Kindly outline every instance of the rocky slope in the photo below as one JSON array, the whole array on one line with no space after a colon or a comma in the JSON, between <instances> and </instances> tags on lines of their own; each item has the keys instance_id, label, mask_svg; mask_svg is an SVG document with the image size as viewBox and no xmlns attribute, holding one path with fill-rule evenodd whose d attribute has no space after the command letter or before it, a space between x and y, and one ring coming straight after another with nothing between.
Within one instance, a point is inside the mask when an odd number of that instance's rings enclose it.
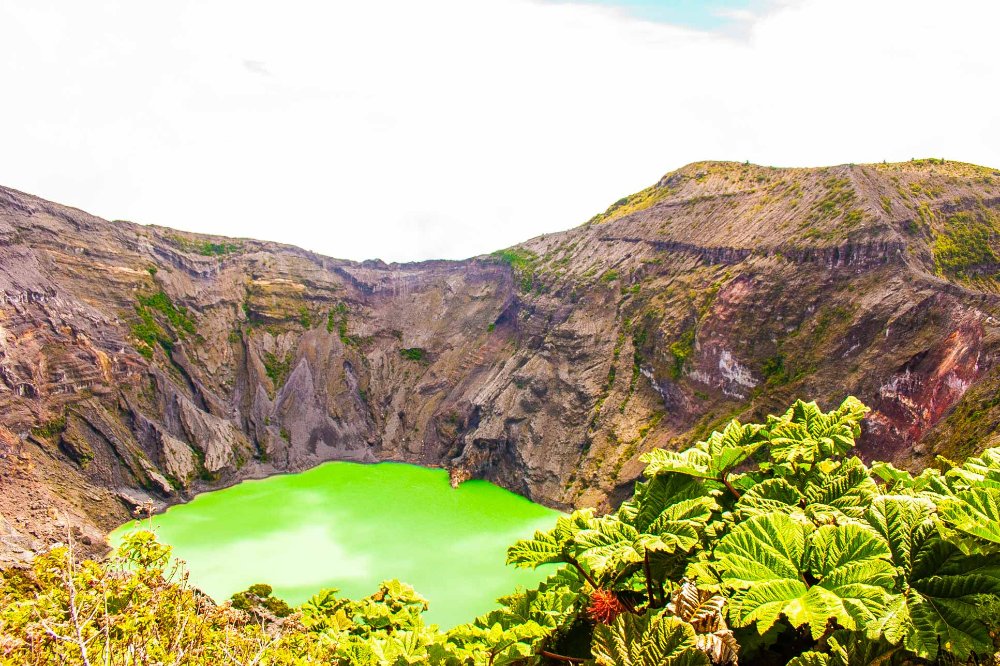
<instances>
[{"instance_id":1,"label":"rocky slope","mask_svg":"<svg viewBox=\"0 0 1000 666\"><path fill-rule=\"evenodd\" d=\"M99 551L105 531L129 517L135 505L177 503L197 491L329 460L399 460L449 467L455 480L482 476L552 506L611 505L627 495L642 466L637 457L654 446L678 446L732 417L758 417L802 395L829 405L852 392L873 407L862 451L914 468L940 454L958 457L990 444L1000 420L997 361L1000 344L1000 171L958 163L927 160L900 164L781 169L731 163L696 163L680 169L577 228L468 261L404 264L341 261L275 243L201 236L94 216L0 187L0 565L25 559L32 551L70 535Z\"/></svg>"}]
</instances>

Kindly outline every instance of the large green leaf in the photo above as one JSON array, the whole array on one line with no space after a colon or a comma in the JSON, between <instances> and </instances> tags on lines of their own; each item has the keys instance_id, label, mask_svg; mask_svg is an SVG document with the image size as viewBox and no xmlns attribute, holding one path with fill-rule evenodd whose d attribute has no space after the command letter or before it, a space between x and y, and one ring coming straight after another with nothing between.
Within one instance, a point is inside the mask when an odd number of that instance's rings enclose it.
<instances>
[{"instance_id":1,"label":"large green leaf","mask_svg":"<svg viewBox=\"0 0 1000 666\"><path fill-rule=\"evenodd\" d=\"M1000 545L1000 488L988 485L984 486L976 486L960 491L953 496L942 499L938 506L938 512L942 520L953 529L991 544ZM983 549L970 546L965 549L971 552Z\"/></svg>"},{"instance_id":2,"label":"large green leaf","mask_svg":"<svg viewBox=\"0 0 1000 666\"><path fill-rule=\"evenodd\" d=\"M930 659L936 653L938 637L943 648L962 660L966 660L971 652L984 654L991 649L992 645L985 620L995 624L995 620L982 617L979 611L980 595L1000 593L1000 565L994 557L971 557L966 555L954 544L944 541L936 534L929 534L915 556L909 579L910 590L905 597L913 629L906 640L907 648Z\"/></svg>"},{"instance_id":3,"label":"large green leaf","mask_svg":"<svg viewBox=\"0 0 1000 666\"><path fill-rule=\"evenodd\" d=\"M697 637L691 625L677 618L649 612L641 617L627 612L619 616L610 626L602 625L595 626L592 647L593 656L599 666L709 666L709 659L697 646Z\"/></svg>"},{"instance_id":4,"label":"large green leaf","mask_svg":"<svg viewBox=\"0 0 1000 666\"><path fill-rule=\"evenodd\" d=\"M568 620L575 614L577 602L582 598L577 591L565 586L551 586L544 591L539 589L523 591L497 599L503 608L492 611L476 621L491 626L498 622L505 628L528 622L534 622L543 627L550 629L556 629Z\"/></svg>"},{"instance_id":5,"label":"large green leaf","mask_svg":"<svg viewBox=\"0 0 1000 666\"><path fill-rule=\"evenodd\" d=\"M559 517L556 522L556 526L547 532L537 531L533 538L517 541L507 549L507 563L526 568L532 568L549 563L566 562L567 550L579 532L590 528L594 521L592 508L573 512L570 516Z\"/></svg>"},{"instance_id":6,"label":"large green leaf","mask_svg":"<svg viewBox=\"0 0 1000 666\"><path fill-rule=\"evenodd\" d=\"M933 519L934 505L928 499L918 497L883 495L874 500L865 515L866 520L876 532L880 534L890 550L893 562L907 572L911 570L915 558L928 536L932 534L935 528Z\"/></svg>"},{"instance_id":7,"label":"large green leaf","mask_svg":"<svg viewBox=\"0 0 1000 666\"><path fill-rule=\"evenodd\" d=\"M762 634L783 615L794 627L808 625L815 638L821 635L831 619L850 629L857 629L872 621L884 608L894 571L889 561L889 549L873 531L856 524L825 526L815 530L783 513L762 514L739 524L716 546L715 555L723 583L740 591L734 596L732 613L735 625L744 626L754 623ZM812 587L807 581L811 578L817 581Z\"/></svg>"},{"instance_id":8,"label":"large green leaf","mask_svg":"<svg viewBox=\"0 0 1000 666\"><path fill-rule=\"evenodd\" d=\"M643 562L644 550L640 542L641 534L633 527L613 517L606 517L594 521L594 527L580 532L575 540L576 558L581 562L586 563L591 570L600 573L607 569L614 569L630 563ZM697 540L697 535L693 530L689 537L692 542Z\"/></svg>"},{"instance_id":9,"label":"large green leaf","mask_svg":"<svg viewBox=\"0 0 1000 666\"><path fill-rule=\"evenodd\" d=\"M797 488L783 478L772 478L758 483L745 492L736 504L733 512L741 519L776 512L789 513L801 513L804 506L805 498Z\"/></svg>"},{"instance_id":10,"label":"large green leaf","mask_svg":"<svg viewBox=\"0 0 1000 666\"><path fill-rule=\"evenodd\" d=\"M862 633L843 630L836 630L826 640L831 659L830 666L889 666L892 662L893 655L900 650L900 646L894 646L883 640L873 640L868 638Z\"/></svg>"},{"instance_id":11,"label":"large green leaf","mask_svg":"<svg viewBox=\"0 0 1000 666\"><path fill-rule=\"evenodd\" d=\"M831 659L829 655L815 651L807 651L795 657L788 662L786 666L831 666Z\"/></svg>"},{"instance_id":12,"label":"large green leaf","mask_svg":"<svg viewBox=\"0 0 1000 666\"><path fill-rule=\"evenodd\" d=\"M682 501L709 497L708 492L701 480L679 474L661 474L654 476L647 481L636 484L634 498L622 504L618 512L619 518L630 524L641 532L649 531L649 527L667 510Z\"/></svg>"},{"instance_id":13,"label":"large green leaf","mask_svg":"<svg viewBox=\"0 0 1000 666\"><path fill-rule=\"evenodd\" d=\"M499 621L487 625L490 615L477 619L476 623L463 625L455 628L448 633L448 639L454 646L453 651L465 657L461 662L496 666L521 663L535 654L542 639L549 635L550 630L531 621L505 627L503 622Z\"/></svg>"},{"instance_id":14,"label":"large green leaf","mask_svg":"<svg viewBox=\"0 0 1000 666\"><path fill-rule=\"evenodd\" d=\"M854 445L856 437L860 434L860 422L869 409L855 398L849 397L835 410L825 413L813 402L796 401L782 417L769 417L766 430L770 443L770 454L776 470L784 474L793 474L803 469L807 470L821 460L847 453Z\"/></svg>"},{"instance_id":15,"label":"large green leaf","mask_svg":"<svg viewBox=\"0 0 1000 666\"><path fill-rule=\"evenodd\" d=\"M889 560L891 556L888 546L872 530L857 524L820 526L810 537L808 543L807 569L819 582L810 589L809 604L815 603L817 617L824 613L846 629L855 630L862 629L884 610L887 595L893 588L895 571ZM811 624L814 636L824 628Z\"/></svg>"},{"instance_id":16,"label":"large green leaf","mask_svg":"<svg viewBox=\"0 0 1000 666\"><path fill-rule=\"evenodd\" d=\"M983 451L978 457L971 457L963 464L949 470L946 474L946 478L951 486L956 490L966 489L972 487L979 487L1000 489L1000 448L993 448Z\"/></svg>"},{"instance_id":17,"label":"large green leaf","mask_svg":"<svg viewBox=\"0 0 1000 666\"><path fill-rule=\"evenodd\" d=\"M980 654L992 648L988 628L978 609L980 595L1000 593L1000 563L995 557L985 556L969 557L955 544L941 538L939 527L935 522L933 504L927 497L883 496L875 500L865 518L880 535L890 550L898 572L897 593L890 598L883 613L867 626L870 637L884 636L891 644L903 643L908 650L923 658L932 659L937 655L940 646L963 661L974 651Z\"/></svg>"},{"instance_id":18,"label":"large green leaf","mask_svg":"<svg viewBox=\"0 0 1000 666\"><path fill-rule=\"evenodd\" d=\"M711 518L714 510L718 508L714 500L708 496L681 501L666 508L643 531L648 534L662 538L669 542L677 541L678 550L688 550L694 545L679 540L679 537L673 537L683 531L686 535L691 527L698 532ZM674 548L667 548L672 552Z\"/></svg>"},{"instance_id":19,"label":"large green leaf","mask_svg":"<svg viewBox=\"0 0 1000 666\"><path fill-rule=\"evenodd\" d=\"M742 592L734 597L731 612L735 626L746 626L756 622L760 633L766 631L783 614L796 626L810 622L803 601L808 590L801 571L808 527L783 513L761 514L737 525L717 546L714 552L723 583Z\"/></svg>"},{"instance_id":20,"label":"large green leaf","mask_svg":"<svg viewBox=\"0 0 1000 666\"><path fill-rule=\"evenodd\" d=\"M821 504L832 507L853 518L860 518L878 494L879 488L871 478L868 469L858 457L851 457L841 462L829 464L830 470L825 469L829 465L819 464L814 467L805 485L804 492L807 503Z\"/></svg>"},{"instance_id":21,"label":"large green leaf","mask_svg":"<svg viewBox=\"0 0 1000 666\"><path fill-rule=\"evenodd\" d=\"M627 565L643 562L648 551L662 553L681 553L689 551L698 544L705 524L711 518L714 502L711 498L704 497L681 501L664 509L644 533L615 516L608 516L592 521L590 529L580 531L573 540L572 551L575 558L600 575L608 573Z\"/></svg>"},{"instance_id":22,"label":"large green leaf","mask_svg":"<svg viewBox=\"0 0 1000 666\"><path fill-rule=\"evenodd\" d=\"M676 452L659 449L654 449L641 458L647 464L646 474L650 476L669 472L687 475L695 478L720 480L728 473L748 459L766 440L760 435L762 426L755 424L742 424L733 419L722 432L713 432L709 438L682 452Z\"/></svg>"}]
</instances>

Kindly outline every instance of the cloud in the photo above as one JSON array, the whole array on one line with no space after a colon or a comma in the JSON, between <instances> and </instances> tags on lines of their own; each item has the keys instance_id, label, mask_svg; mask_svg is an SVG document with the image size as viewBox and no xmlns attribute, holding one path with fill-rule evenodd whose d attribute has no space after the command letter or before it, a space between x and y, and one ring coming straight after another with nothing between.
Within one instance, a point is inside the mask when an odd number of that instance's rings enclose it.
<instances>
[{"instance_id":1,"label":"cloud","mask_svg":"<svg viewBox=\"0 0 1000 666\"><path fill-rule=\"evenodd\" d=\"M0 73L6 98L0 109L0 182L99 214L201 231L288 241L331 256L396 260L470 256L581 223L616 199L654 182L666 171L700 159L725 159L791 166L938 157L1000 165L1000 108L993 85L1000 77L991 31L1000 19L1000 5L992 2L899 0L805 0L780 3L742 22L737 36L639 20L601 6L509 0L348 3L238 1L149 3L8 0L0 8Z\"/></svg>"},{"instance_id":2,"label":"cloud","mask_svg":"<svg viewBox=\"0 0 1000 666\"><path fill-rule=\"evenodd\" d=\"M251 73L264 76L269 76L271 75L264 63L260 61L244 59L243 62L243 66Z\"/></svg>"}]
</instances>

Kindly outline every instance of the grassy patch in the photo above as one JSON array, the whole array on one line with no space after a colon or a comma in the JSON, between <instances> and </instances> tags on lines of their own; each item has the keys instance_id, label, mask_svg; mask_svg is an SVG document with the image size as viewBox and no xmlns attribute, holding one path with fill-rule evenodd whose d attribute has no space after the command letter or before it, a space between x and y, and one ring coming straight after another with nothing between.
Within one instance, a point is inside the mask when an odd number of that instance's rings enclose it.
<instances>
[{"instance_id":1,"label":"grassy patch","mask_svg":"<svg viewBox=\"0 0 1000 666\"><path fill-rule=\"evenodd\" d=\"M178 248L186 252L199 254L205 256L222 256L238 252L243 249L240 244L226 242L218 243L210 241L199 241L186 238L176 234L173 234L166 237L170 242Z\"/></svg>"},{"instance_id":2,"label":"grassy patch","mask_svg":"<svg viewBox=\"0 0 1000 666\"><path fill-rule=\"evenodd\" d=\"M849 178L841 178L831 177L823 181L823 185L826 189L825 196L812 206L812 220L817 221L835 219L851 212L851 205L855 200L856 194Z\"/></svg>"},{"instance_id":3,"label":"grassy patch","mask_svg":"<svg viewBox=\"0 0 1000 666\"><path fill-rule=\"evenodd\" d=\"M968 212L961 212L948 218L942 231L936 234L932 250L936 268L939 273L955 277L965 277L976 268L998 264L1000 260L991 246L995 242L997 235L995 227L980 217Z\"/></svg>"},{"instance_id":4,"label":"grassy patch","mask_svg":"<svg viewBox=\"0 0 1000 666\"><path fill-rule=\"evenodd\" d=\"M400 349L400 354L404 359L423 363L427 361L427 351L423 348L416 347L410 348Z\"/></svg>"},{"instance_id":5,"label":"grassy patch","mask_svg":"<svg viewBox=\"0 0 1000 666\"><path fill-rule=\"evenodd\" d=\"M538 255L528 249L515 247L497 251L490 255L511 267L521 291L528 292L532 290L535 282L535 269L539 260Z\"/></svg>"},{"instance_id":6,"label":"grassy patch","mask_svg":"<svg viewBox=\"0 0 1000 666\"><path fill-rule=\"evenodd\" d=\"M761 373L766 383L771 386L781 386L789 383L791 378L785 364L785 359L783 355L778 354L769 358L765 359L761 367Z\"/></svg>"},{"instance_id":7,"label":"grassy patch","mask_svg":"<svg viewBox=\"0 0 1000 666\"><path fill-rule=\"evenodd\" d=\"M284 384L291 370L293 359L292 353L288 352L285 356L280 358L271 352L265 352L263 359L266 374L271 381L275 390Z\"/></svg>"},{"instance_id":8,"label":"grassy patch","mask_svg":"<svg viewBox=\"0 0 1000 666\"><path fill-rule=\"evenodd\" d=\"M662 187L654 185L638 192L622 198L613 203L603 212L589 219L588 224L596 224L608 222L649 208L674 193L669 187Z\"/></svg>"},{"instance_id":9,"label":"grassy patch","mask_svg":"<svg viewBox=\"0 0 1000 666\"><path fill-rule=\"evenodd\" d=\"M673 358L673 362L670 372L672 378L676 380L682 376L684 367L687 360L693 352L694 348L695 334L695 330L693 326L684 330L679 339L670 345L669 349L670 353Z\"/></svg>"},{"instance_id":10,"label":"grassy patch","mask_svg":"<svg viewBox=\"0 0 1000 666\"><path fill-rule=\"evenodd\" d=\"M892 204L890 199L886 196L882 196L880 200L881 206L883 211L887 214L892 214Z\"/></svg>"},{"instance_id":11,"label":"grassy patch","mask_svg":"<svg viewBox=\"0 0 1000 666\"><path fill-rule=\"evenodd\" d=\"M64 415L49 421L39 426L31 428L31 433L36 436L46 439L50 439L60 434L65 430L66 424L66 419Z\"/></svg>"},{"instance_id":12,"label":"grassy patch","mask_svg":"<svg viewBox=\"0 0 1000 666\"><path fill-rule=\"evenodd\" d=\"M328 333L332 333L336 330L339 338L344 345L349 346L358 346L359 341L348 334L348 321L349 307L344 303L340 301L335 307L327 316L326 329Z\"/></svg>"},{"instance_id":13,"label":"grassy patch","mask_svg":"<svg viewBox=\"0 0 1000 666\"><path fill-rule=\"evenodd\" d=\"M205 256L219 256L237 252L241 250L241 246L233 243L215 243L206 241L197 245L197 252Z\"/></svg>"},{"instance_id":14,"label":"grassy patch","mask_svg":"<svg viewBox=\"0 0 1000 666\"><path fill-rule=\"evenodd\" d=\"M159 312L166 317L172 328L182 336L186 333L193 335L197 333L195 323L188 315L187 308L175 306L167 294L163 290L148 296L139 296L138 300L141 307Z\"/></svg>"},{"instance_id":15,"label":"grassy patch","mask_svg":"<svg viewBox=\"0 0 1000 666\"><path fill-rule=\"evenodd\" d=\"M490 255L496 258L517 270L531 269L538 260L538 256L533 252L524 248L519 248L515 247L494 252Z\"/></svg>"},{"instance_id":16,"label":"grassy patch","mask_svg":"<svg viewBox=\"0 0 1000 666\"><path fill-rule=\"evenodd\" d=\"M140 320L132 323L130 327L130 333L138 342L137 351L147 359L152 359L154 352L154 347L158 344L169 352L173 347L173 339L166 330L158 323L150 310L142 305L136 305L136 312Z\"/></svg>"}]
</instances>

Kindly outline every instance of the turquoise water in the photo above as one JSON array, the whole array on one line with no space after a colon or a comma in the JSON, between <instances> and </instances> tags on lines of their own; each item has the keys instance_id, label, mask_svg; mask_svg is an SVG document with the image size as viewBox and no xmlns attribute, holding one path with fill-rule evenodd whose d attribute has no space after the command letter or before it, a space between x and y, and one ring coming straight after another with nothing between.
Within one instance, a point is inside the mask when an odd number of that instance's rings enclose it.
<instances>
[{"instance_id":1,"label":"turquoise water","mask_svg":"<svg viewBox=\"0 0 1000 666\"><path fill-rule=\"evenodd\" d=\"M484 481L468 481L453 490L446 471L395 463L365 464L333 461L304 472L244 482L230 488L206 493L151 518L159 540L173 546L175 555L186 562L193 583L219 602L255 583L267 583L288 603L299 604L322 588L339 588L342 595L357 598L373 593L380 581L395 578L410 584L431 603L425 619L449 629L495 607L494 600L519 586L534 586L549 572L523 570L504 565L506 548L513 541L552 526L559 513ZM135 526L130 522L111 533L112 541Z\"/></svg>"}]
</instances>

